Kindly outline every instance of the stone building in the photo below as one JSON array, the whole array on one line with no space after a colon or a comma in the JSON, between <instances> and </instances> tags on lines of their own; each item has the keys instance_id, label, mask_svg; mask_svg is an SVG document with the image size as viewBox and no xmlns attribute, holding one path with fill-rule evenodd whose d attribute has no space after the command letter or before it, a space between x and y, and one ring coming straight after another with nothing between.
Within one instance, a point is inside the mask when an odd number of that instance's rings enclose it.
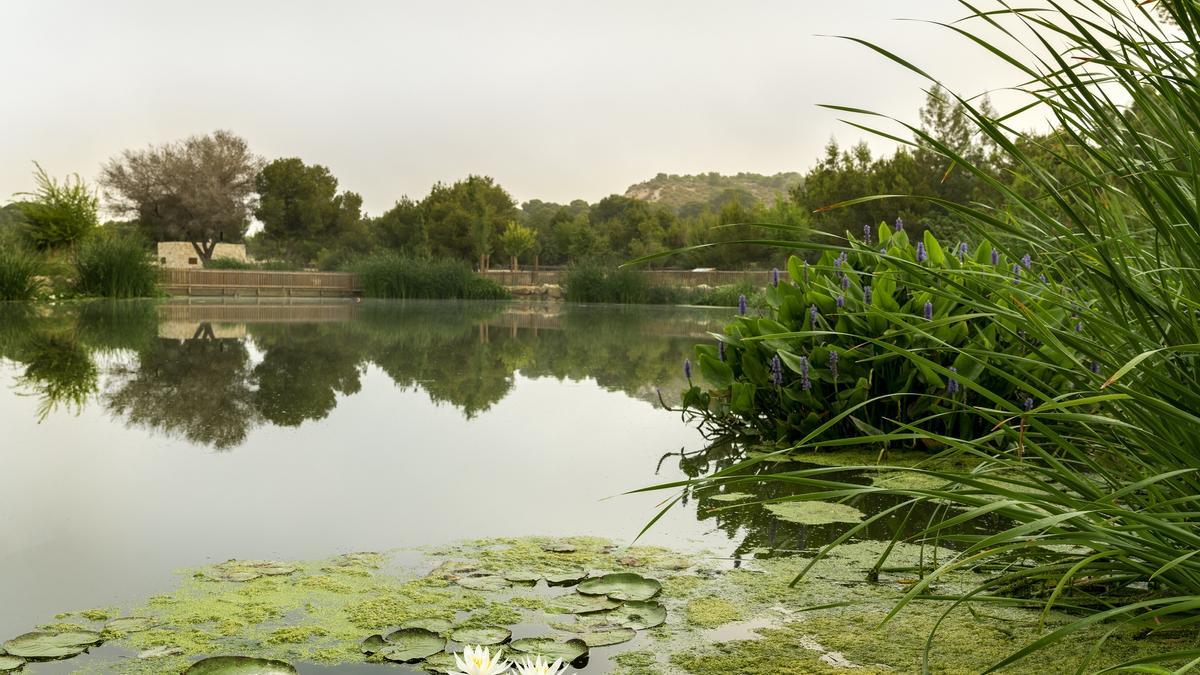
<instances>
[{"instance_id":1,"label":"stone building","mask_svg":"<svg viewBox=\"0 0 1200 675\"><path fill-rule=\"evenodd\" d=\"M157 254L159 263L162 267L171 268L199 268L203 266L198 253L190 242L158 242L157 247ZM217 243L211 258L231 258L240 262L249 262L244 244Z\"/></svg>"}]
</instances>

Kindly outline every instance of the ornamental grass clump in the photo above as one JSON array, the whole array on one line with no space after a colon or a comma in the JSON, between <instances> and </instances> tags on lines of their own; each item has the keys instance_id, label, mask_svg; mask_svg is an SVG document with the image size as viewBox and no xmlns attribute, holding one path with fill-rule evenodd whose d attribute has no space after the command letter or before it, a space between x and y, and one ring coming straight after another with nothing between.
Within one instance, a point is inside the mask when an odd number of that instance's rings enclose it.
<instances>
[{"instance_id":1,"label":"ornamental grass clump","mask_svg":"<svg viewBox=\"0 0 1200 675\"><path fill-rule=\"evenodd\" d=\"M740 316L719 335L717 344L698 346L696 360L701 378L682 397L686 410L700 417L711 434L753 434L768 442L791 442L802 438L821 425L831 423L839 444L862 435L869 444L881 433L898 432L912 426L934 433L972 439L993 423L970 413L970 405L995 405L1034 384L1047 394L1073 392L1093 377L1070 358L1052 351L1019 331L1017 312L1028 312L1061 329L1071 326L1071 314L1057 307L1066 290L1058 286L1012 284L986 263L999 252L985 241L970 258L947 255L930 230L913 246L904 230L883 226L878 229L886 254L848 234L849 249L829 252L809 268L794 256L789 263L789 280L766 288L767 316ZM952 373L975 384L975 393L955 399L945 396ZM982 301L995 307L995 311L976 311Z\"/></svg>"},{"instance_id":2,"label":"ornamental grass clump","mask_svg":"<svg viewBox=\"0 0 1200 675\"><path fill-rule=\"evenodd\" d=\"M39 283L37 278L40 268L40 263L37 257L14 247L10 249L0 249L0 301L28 301L34 299L39 289Z\"/></svg>"}]
</instances>

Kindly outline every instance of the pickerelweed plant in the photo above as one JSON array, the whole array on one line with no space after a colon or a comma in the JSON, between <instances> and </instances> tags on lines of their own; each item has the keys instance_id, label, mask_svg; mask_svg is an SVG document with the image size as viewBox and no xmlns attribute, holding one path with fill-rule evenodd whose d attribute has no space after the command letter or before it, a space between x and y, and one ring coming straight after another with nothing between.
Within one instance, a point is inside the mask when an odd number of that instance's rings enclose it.
<instances>
[{"instance_id":1,"label":"pickerelweed plant","mask_svg":"<svg viewBox=\"0 0 1200 675\"><path fill-rule=\"evenodd\" d=\"M761 315L742 314L711 344L696 347L701 380L684 393L683 404L713 435L750 433L769 443L798 441L825 424L837 444L879 442L881 436L914 427L933 434L976 439L1027 399L1047 400L1098 380L1088 368L1080 368L1074 351L1049 348L1021 329L1022 313L1034 314L1046 326L1063 333L1080 323L1088 305L1064 286L1029 275L1013 278L1010 267L1033 268L1033 258L1026 253L1024 263L1011 262L987 241L971 250L965 241L946 249L928 229L914 246L905 231L880 224L877 242L849 234L845 250L827 250L814 266L792 257L788 264L790 280L766 288L768 307Z\"/></svg>"}]
</instances>

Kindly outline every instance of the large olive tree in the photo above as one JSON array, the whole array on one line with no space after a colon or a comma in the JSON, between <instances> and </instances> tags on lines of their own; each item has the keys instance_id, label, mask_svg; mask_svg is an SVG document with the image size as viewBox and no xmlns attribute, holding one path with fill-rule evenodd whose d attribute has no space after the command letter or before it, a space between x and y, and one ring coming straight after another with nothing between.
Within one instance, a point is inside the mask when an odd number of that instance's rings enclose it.
<instances>
[{"instance_id":1,"label":"large olive tree","mask_svg":"<svg viewBox=\"0 0 1200 675\"><path fill-rule=\"evenodd\" d=\"M209 135L189 137L183 140L139 150L127 150L104 164L100 181L110 208L124 215L135 217L144 231L155 241L178 240L191 242L199 258L209 261L218 242L238 242L244 238L254 206L255 187L254 180L264 164L259 157L251 153L245 140L228 131L219 130Z\"/></svg>"}]
</instances>

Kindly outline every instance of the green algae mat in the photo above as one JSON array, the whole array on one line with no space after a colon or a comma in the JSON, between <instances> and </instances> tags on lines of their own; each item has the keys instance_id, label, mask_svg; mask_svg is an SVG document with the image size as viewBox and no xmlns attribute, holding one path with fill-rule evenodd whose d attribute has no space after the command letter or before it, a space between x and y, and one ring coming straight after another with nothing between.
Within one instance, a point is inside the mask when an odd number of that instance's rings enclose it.
<instances>
[{"instance_id":1,"label":"green algae mat","mask_svg":"<svg viewBox=\"0 0 1200 675\"><path fill-rule=\"evenodd\" d=\"M802 556L738 561L647 547L619 547L605 540L584 537L567 539L494 539L414 552L352 553L321 561L233 561L184 572L178 587L134 606L66 612L2 643L0 672L37 672L40 661L74 659L77 672L196 673L304 672L305 665L376 664L382 670L403 662L411 670L444 673L453 669L452 654L464 644L491 644L511 655L539 654L571 661L578 671L629 675L674 674L744 674L920 672L924 660L934 673L976 673L1066 620L1054 612L1040 628L1038 611L993 603L947 612L949 603L919 602L882 624L893 602L917 580L922 565L952 552L903 544L889 561L905 572L881 573L875 582L867 574L885 543L865 542L844 545L816 565L805 581L790 589L789 582L809 560ZM1118 627L1086 670L1194 641L1196 633L1149 638ZM1092 639L1115 627L1097 626L1094 633L1023 660L1009 672L1075 672ZM968 573L940 581L929 592L950 596L973 583Z\"/></svg>"}]
</instances>

